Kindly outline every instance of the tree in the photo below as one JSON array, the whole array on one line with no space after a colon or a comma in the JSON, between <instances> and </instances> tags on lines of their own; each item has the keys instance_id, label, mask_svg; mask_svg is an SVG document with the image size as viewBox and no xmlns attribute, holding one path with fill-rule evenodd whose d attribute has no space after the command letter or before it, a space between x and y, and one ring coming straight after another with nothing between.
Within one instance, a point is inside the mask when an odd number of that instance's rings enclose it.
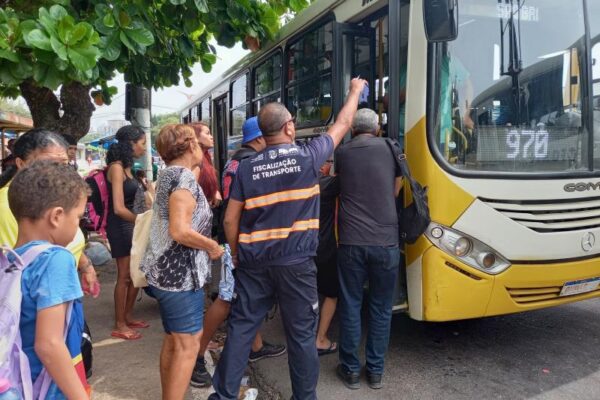
<instances>
[{"instance_id":1,"label":"tree","mask_svg":"<svg viewBox=\"0 0 600 400\"><path fill-rule=\"evenodd\" d=\"M166 114L152 115L151 118L151 127L152 125L151 132L152 141L153 144L156 137L164 125L171 124L175 124L180 122L179 117L177 113L170 113Z\"/></svg>"},{"instance_id":2,"label":"tree","mask_svg":"<svg viewBox=\"0 0 600 400\"><path fill-rule=\"evenodd\" d=\"M28 104L35 126L42 126L79 139L87 133L94 108L92 97L97 104L109 104L118 89L107 85L117 72L124 73L126 82L155 89L179 84L181 78L190 87L191 67L199 61L205 72L209 72L216 61L216 50L209 42L214 37L220 45L231 47L238 41L244 41L244 46L256 47L262 41L273 37L279 28L280 16L299 11L307 5L310 0L24 0L0 1L0 96L9 97L23 96Z\"/></svg>"}]
</instances>

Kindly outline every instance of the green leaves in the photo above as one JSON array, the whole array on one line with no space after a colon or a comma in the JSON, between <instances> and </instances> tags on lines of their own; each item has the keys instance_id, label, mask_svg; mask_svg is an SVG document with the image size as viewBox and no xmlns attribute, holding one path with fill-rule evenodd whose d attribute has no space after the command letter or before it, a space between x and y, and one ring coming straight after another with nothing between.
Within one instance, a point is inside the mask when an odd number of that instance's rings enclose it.
<instances>
[{"instance_id":1,"label":"green leaves","mask_svg":"<svg viewBox=\"0 0 600 400\"><path fill-rule=\"evenodd\" d=\"M102 43L101 47L103 51L103 58L109 61L114 61L118 59L121 53L121 41L118 33L114 32L110 37L103 36L101 44Z\"/></svg>"},{"instance_id":2,"label":"green leaves","mask_svg":"<svg viewBox=\"0 0 600 400\"><path fill-rule=\"evenodd\" d=\"M86 48L71 48L67 49L69 59L76 68L81 71L86 71L91 69L95 66L98 55L98 49L91 47Z\"/></svg>"},{"instance_id":3,"label":"green leaves","mask_svg":"<svg viewBox=\"0 0 600 400\"><path fill-rule=\"evenodd\" d=\"M129 39L127 35L124 31L122 31L119 33L119 37L121 41L128 49L132 51L133 54L137 54L135 46Z\"/></svg>"},{"instance_id":4,"label":"green leaves","mask_svg":"<svg viewBox=\"0 0 600 400\"><path fill-rule=\"evenodd\" d=\"M56 1L49 9L42 7L38 10L36 15L27 15L21 16L22 20L16 18L17 14L10 9L0 11L0 33L4 32L11 27L16 27L11 34L12 41L4 46L0 40L0 68L5 72L0 75L0 85L17 85L26 79L33 78L38 85L55 89L63 83L73 80L89 83L98 75L97 63L100 55L100 49L96 46L100 41L100 36L88 21L76 21L77 15L70 15L68 10ZM6 21L10 14L12 20L3 27L2 20ZM13 64L5 66L5 62Z\"/></svg>"},{"instance_id":5,"label":"green leaves","mask_svg":"<svg viewBox=\"0 0 600 400\"><path fill-rule=\"evenodd\" d=\"M50 39L42 30L38 29L34 29L27 34L25 38L26 43L34 47L44 50L48 51L52 51L51 42L50 44Z\"/></svg>"},{"instance_id":6,"label":"green leaves","mask_svg":"<svg viewBox=\"0 0 600 400\"><path fill-rule=\"evenodd\" d=\"M2 58L10 61L14 63L18 63L19 62L19 58L16 54L16 53L11 52L11 51L0 49L0 58Z\"/></svg>"},{"instance_id":7,"label":"green leaves","mask_svg":"<svg viewBox=\"0 0 600 400\"><path fill-rule=\"evenodd\" d=\"M204 13L208 13L209 11L208 5L206 0L194 0L195 5L199 12Z\"/></svg>"},{"instance_id":8,"label":"green leaves","mask_svg":"<svg viewBox=\"0 0 600 400\"><path fill-rule=\"evenodd\" d=\"M138 45L146 47L152 45L154 42L154 38L151 32L144 28L134 29L125 31L126 35L132 40L138 43Z\"/></svg>"},{"instance_id":9,"label":"green leaves","mask_svg":"<svg viewBox=\"0 0 600 400\"><path fill-rule=\"evenodd\" d=\"M66 10L63 6L59 5L54 5L50 8L49 13L53 20L62 20L69 16Z\"/></svg>"},{"instance_id":10,"label":"green leaves","mask_svg":"<svg viewBox=\"0 0 600 400\"><path fill-rule=\"evenodd\" d=\"M36 64L33 68L33 77L36 82L42 86L55 90L59 87L63 80L63 76L59 72L59 71L46 64Z\"/></svg>"},{"instance_id":11,"label":"green leaves","mask_svg":"<svg viewBox=\"0 0 600 400\"><path fill-rule=\"evenodd\" d=\"M207 73L211 71L212 70L212 66L216 61L216 54L207 53L203 54L200 60L201 64L202 70Z\"/></svg>"},{"instance_id":12,"label":"green leaves","mask_svg":"<svg viewBox=\"0 0 600 400\"><path fill-rule=\"evenodd\" d=\"M37 85L55 89L61 85L76 81L100 90L106 104L115 93L106 83L118 72L124 73L128 82L157 88L182 83L191 85L191 67L199 62L204 72L210 71L217 60L213 42L230 47L247 38L254 38L256 43L262 43L274 36L279 28L281 15L300 10L308 4L310 0L167 0L156 2L121 0L94 0L93 7L78 8L69 0L33 2L43 6L37 9L33 6L19 7L18 13L7 7L0 8L0 91L8 93L26 79L33 79Z\"/></svg>"}]
</instances>

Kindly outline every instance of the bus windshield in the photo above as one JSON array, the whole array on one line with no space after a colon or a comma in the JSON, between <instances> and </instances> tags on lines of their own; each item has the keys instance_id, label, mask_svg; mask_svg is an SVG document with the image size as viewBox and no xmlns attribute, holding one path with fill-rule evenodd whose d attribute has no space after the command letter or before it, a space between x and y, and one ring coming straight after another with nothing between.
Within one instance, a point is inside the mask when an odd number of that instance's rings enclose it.
<instances>
[{"instance_id":1,"label":"bus windshield","mask_svg":"<svg viewBox=\"0 0 600 400\"><path fill-rule=\"evenodd\" d=\"M459 5L459 33L456 40L435 46L436 64L435 72L436 96L433 100L435 113L432 140L447 163L457 169L470 171L516 173L550 173L586 171L594 168L589 161L592 150L583 112L582 98L588 79L584 74L586 61L585 30L584 1L540 0L460 0ZM596 136L600 147L600 132Z\"/></svg>"}]
</instances>

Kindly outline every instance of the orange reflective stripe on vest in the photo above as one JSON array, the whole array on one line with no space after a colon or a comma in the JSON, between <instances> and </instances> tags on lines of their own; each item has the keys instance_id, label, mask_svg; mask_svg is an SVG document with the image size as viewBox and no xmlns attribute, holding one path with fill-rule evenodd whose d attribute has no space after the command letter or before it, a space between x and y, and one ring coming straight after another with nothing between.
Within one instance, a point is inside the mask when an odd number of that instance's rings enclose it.
<instances>
[{"instance_id":1,"label":"orange reflective stripe on vest","mask_svg":"<svg viewBox=\"0 0 600 400\"><path fill-rule=\"evenodd\" d=\"M246 234L239 234L239 243L251 243L269 240L280 239L285 239L293 232L306 231L312 229L319 230L319 219L311 219L307 220L296 221L291 227L271 229L256 231Z\"/></svg>"},{"instance_id":2,"label":"orange reflective stripe on vest","mask_svg":"<svg viewBox=\"0 0 600 400\"><path fill-rule=\"evenodd\" d=\"M244 207L246 210L273 205L274 204L292 201L307 199L318 195L320 191L318 183L315 186L308 188L283 191L257 197L246 199Z\"/></svg>"}]
</instances>

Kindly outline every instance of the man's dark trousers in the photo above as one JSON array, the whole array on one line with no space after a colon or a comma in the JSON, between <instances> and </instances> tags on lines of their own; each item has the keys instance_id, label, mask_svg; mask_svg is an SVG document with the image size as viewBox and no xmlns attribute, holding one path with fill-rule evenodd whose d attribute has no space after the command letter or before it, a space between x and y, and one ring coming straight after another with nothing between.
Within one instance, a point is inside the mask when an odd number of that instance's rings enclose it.
<instances>
[{"instance_id":1,"label":"man's dark trousers","mask_svg":"<svg viewBox=\"0 0 600 400\"><path fill-rule=\"evenodd\" d=\"M289 368L294 400L315 400L319 371L319 363L315 340L318 320L318 299L316 281L316 266L312 260L298 264L248 268L240 267L235 270L236 283L235 288L236 297L232 304L227 340L213 378L213 385L216 393L212 394L208 399L237 399L241 381L247 364L252 343L264 317L278 299L287 341Z\"/></svg>"},{"instance_id":2,"label":"man's dark trousers","mask_svg":"<svg viewBox=\"0 0 600 400\"><path fill-rule=\"evenodd\" d=\"M361 310L364 284L368 279L369 285L368 300L368 326L366 348L366 368L368 372L375 374L382 374L384 369L384 359L388 347L391 323L393 300L393 293L399 271L400 251L398 246L389 247L375 246L340 245L338 249L338 273L340 281L340 305L339 309L340 325L340 341L339 356L340 362L347 371L360 373L361 365L358 355L361 336Z\"/></svg>"}]
</instances>

